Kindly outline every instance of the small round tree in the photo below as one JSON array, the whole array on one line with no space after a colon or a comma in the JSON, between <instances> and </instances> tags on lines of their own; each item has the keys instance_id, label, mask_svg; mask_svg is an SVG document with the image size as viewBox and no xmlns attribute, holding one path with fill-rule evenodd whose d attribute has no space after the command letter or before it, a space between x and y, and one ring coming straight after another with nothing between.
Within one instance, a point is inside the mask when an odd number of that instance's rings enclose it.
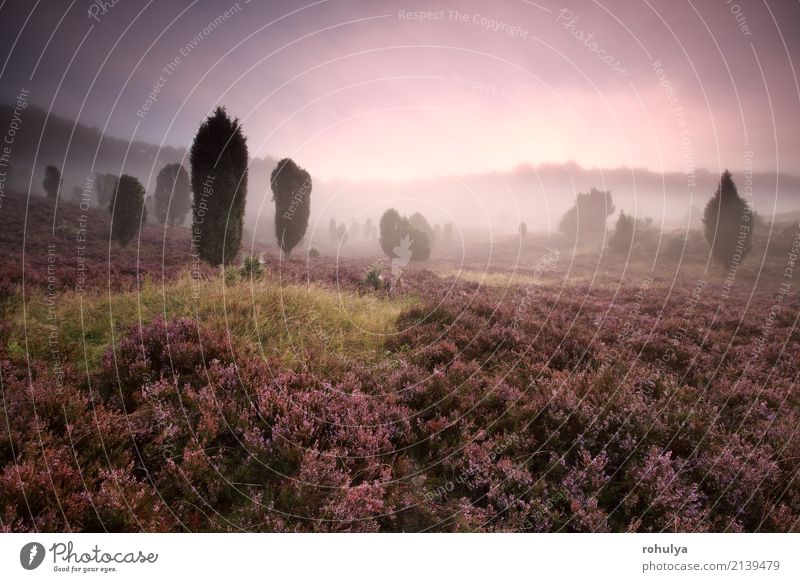
<instances>
[{"instance_id":1,"label":"small round tree","mask_svg":"<svg viewBox=\"0 0 800 582\"><path fill-rule=\"evenodd\" d=\"M581 237L602 234L606 229L606 219L613 213L615 209L610 191L601 191L592 187L589 193L578 193L574 204L563 216L559 223L559 229L567 235Z\"/></svg>"},{"instance_id":2,"label":"small round tree","mask_svg":"<svg viewBox=\"0 0 800 582\"><path fill-rule=\"evenodd\" d=\"M191 207L191 201L188 174L180 163L165 165L157 176L154 198L156 216L161 223L176 226L183 224L186 216Z\"/></svg>"},{"instance_id":3,"label":"small round tree","mask_svg":"<svg viewBox=\"0 0 800 582\"><path fill-rule=\"evenodd\" d=\"M408 218L410 227L418 231L424 232L427 236L431 244L433 241L433 230L425 217L420 212L416 212Z\"/></svg>"},{"instance_id":4,"label":"small round tree","mask_svg":"<svg viewBox=\"0 0 800 582\"><path fill-rule=\"evenodd\" d=\"M280 160L271 175L271 186L275 203L275 224L277 241L286 258L290 256L292 249L301 241L307 230L310 214L310 199L312 187L311 177L307 171L288 158Z\"/></svg>"},{"instance_id":5,"label":"small round tree","mask_svg":"<svg viewBox=\"0 0 800 582\"><path fill-rule=\"evenodd\" d=\"M113 239L117 241L124 247L134 238L139 231L140 225L146 223L147 215L147 209L145 203L145 189L138 179L129 175L122 175L119 179L117 186L112 198L110 209L112 220L111 230Z\"/></svg>"},{"instance_id":6,"label":"small round tree","mask_svg":"<svg viewBox=\"0 0 800 582\"><path fill-rule=\"evenodd\" d=\"M245 137L238 119L231 120L223 107L218 107L201 125L192 144L190 153L191 173L191 184L193 195L193 221L192 240L200 258L215 266L234 262L240 246L244 227L243 222L247 191L248 169L248 151Z\"/></svg>"},{"instance_id":7,"label":"small round tree","mask_svg":"<svg viewBox=\"0 0 800 582\"><path fill-rule=\"evenodd\" d=\"M404 236L410 241L411 261L424 261L430 258L432 247L432 236L425 230L417 228L404 219L405 225L405 232Z\"/></svg>"},{"instance_id":8,"label":"small round tree","mask_svg":"<svg viewBox=\"0 0 800 582\"><path fill-rule=\"evenodd\" d=\"M519 226L519 235L521 239L524 239L527 235L527 226L525 222L521 222Z\"/></svg>"},{"instance_id":9,"label":"small round tree","mask_svg":"<svg viewBox=\"0 0 800 582\"><path fill-rule=\"evenodd\" d=\"M52 165L48 165L45 170L43 182L43 186L48 198L55 199L57 196L62 183L61 174L58 168Z\"/></svg>"},{"instance_id":10,"label":"small round tree","mask_svg":"<svg viewBox=\"0 0 800 582\"><path fill-rule=\"evenodd\" d=\"M609 246L612 251L619 253L626 253L630 251L633 240L635 228L635 221L633 217L621 211L616 223L615 230L609 240Z\"/></svg>"},{"instance_id":11,"label":"small round tree","mask_svg":"<svg viewBox=\"0 0 800 582\"><path fill-rule=\"evenodd\" d=\"M421 214L414 220L415 224L408 218L401 216L397 210L392 208L386 211L380 219L380 246L389 259L406 259L416 261L423 261L429 259L431 252L431 237L428 233L430 227L424 228L428 223ZM418 219L421 218L424 224Z\"/></svg>"},{"instance_id":12,"label":"small round tree","mask_svg":"<svg viewBox=\"0 0 800 582\"><path fill-rule=\"evenodd\" d=\"M717 190L705 207L703 218L705 237L711 247L712 256L723 265L728 265L731 261L741 262L750 252L752 243L753 219L751 210L745 201L739 195L729 170L725 170L721 177Z\"/></svg>"}]
</instances>

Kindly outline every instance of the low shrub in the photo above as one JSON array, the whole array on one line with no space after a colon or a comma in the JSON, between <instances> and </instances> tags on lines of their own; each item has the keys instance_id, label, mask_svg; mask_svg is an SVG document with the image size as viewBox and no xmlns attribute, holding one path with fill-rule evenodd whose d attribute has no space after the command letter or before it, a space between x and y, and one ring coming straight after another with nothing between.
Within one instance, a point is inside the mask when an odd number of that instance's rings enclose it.
<instances>
[{"instance_id":1,"label":"low shrub","mask_svg":"<svg viewBox=\"0 0 800 582\"><path fill-rule=\"evenodd\" d=\"M373 264L364 274L362 281L363 286L375 290L380 290L388 287L388 282L384 280L382 272L382 266L379 264Z\"/></svg>"},{"instance_id":2,"label":"low shrub","mask_svg":"<svg viewBox=\"0 0 800 582\"><path fill-rule=\"evenodd\" d=\"M263 267L259 258L251 255L244 257L240 270L240 275L243 280L255 281L261 279L263 276Z\"/></svg>"}]
</instances>

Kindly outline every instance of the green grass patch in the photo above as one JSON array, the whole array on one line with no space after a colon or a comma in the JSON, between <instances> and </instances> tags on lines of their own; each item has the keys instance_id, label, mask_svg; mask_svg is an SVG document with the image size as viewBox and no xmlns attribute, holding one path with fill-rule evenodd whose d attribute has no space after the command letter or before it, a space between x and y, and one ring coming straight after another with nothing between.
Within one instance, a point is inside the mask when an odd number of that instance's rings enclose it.
<instances>
[{"instance_id":1,"label":"green grass patch","mask_svg":"<svg viewBox=\"0 0 800 582\"><path fill-rule=\"evenodd\" d=\"M188 274L164 286L145 281L138 292L104 293L66 293L55 296L52 301L40 290L30 291L24 306L20 295L11 298L6 311L11 329L5 346L12 357L24 358L27 352L32 361L71 363L80 372L97 370L114 333L116 338L136 323L150 324L157 316L195 318L202 328L226 330L238 352L277 357L288 365L306 364L320 370L333 359L340 358L372 362L380 358L383 339L395 331L395 322L400 312L416 303L413 298L392 299L327 288L319 285L282 284L268 275L255 282L239 280L225 284L220 276L212 280L193 281Z\"/></svg>"}]
</instances>

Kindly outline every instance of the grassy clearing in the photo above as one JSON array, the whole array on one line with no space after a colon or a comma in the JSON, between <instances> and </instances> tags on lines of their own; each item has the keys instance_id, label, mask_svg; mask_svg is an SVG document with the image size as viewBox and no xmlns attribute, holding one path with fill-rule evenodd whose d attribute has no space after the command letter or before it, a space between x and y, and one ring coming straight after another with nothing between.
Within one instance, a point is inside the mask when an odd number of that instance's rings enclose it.
<instances>
[{"instance_id":1,"label":"grassy clearing","mask_svg":"<svg viewBox=\"0 0 800 582\"><path fill-rule=\"evenodd\" d=\"M223 283L221 276L212 280L194 281L187 274L163 286L146 280L138 292L113 293L67 293L56 296L52 302L41 290L30 291L24 307L20 294L11 299L7 311L10 327L8 350L12 357L25 357L26 351L33 361L70 363L80 370L96 370L101 362L102 354L111 341L112 329L116 337L136 323L148 324L160 315L169 318L177 316L195 318L203 328L226 330L238 353L251 353L277 357L289 365L304 362L323 367L331 358L351 358L363 361L375 361L381 356L380 348L385 335L393 332L397 315L414 303L414 299L402 298L396 300L332 289L317 285L284 285L268 276L256 282L242 281Z\"/></svg>"},{"instance_id":2,"label":"grassy clearing","mask_svg":"<svg viewBox=\"0 0 800 582\"><path fill-rule=\"evenodd\" d=\"M715 262L708 263L708 269L705 262L694 260L680 263L676 260L665 259L654 266L651 258L622 256L607 254L601 259L596 256L579 256L574 264L569 264L573 257L565 256L554 266L547 266L537 273L533 269L537 263L521 265L517 271L511 266L493 266L485 270L470 268L455 269L447 268L434 269L435 273L443 278L453 277L465 281L477 283L488 287L502 289L516 286L541 285L557 289L582 285L590 285L597 290L613 290L622 285L637 285L644 276L654 277L669 285L673 278L682 283L692 283L700 279L721 284L730 271ZM745 287L753 285L758 278L760 284L766 284L776 278L775 273L780 274L785 266L786 259L780 256L768 256L762 268L761 257L755 257L736 267L736 277Z\"/></svg>"}]
</instances>

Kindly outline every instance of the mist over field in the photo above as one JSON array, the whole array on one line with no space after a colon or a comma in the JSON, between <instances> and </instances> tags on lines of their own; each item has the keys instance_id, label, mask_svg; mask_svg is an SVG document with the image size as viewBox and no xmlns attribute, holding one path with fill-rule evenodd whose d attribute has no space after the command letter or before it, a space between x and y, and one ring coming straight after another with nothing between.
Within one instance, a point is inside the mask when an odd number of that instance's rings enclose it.
<instances>
[{"instance_id":1,"label":"mist over field","mask_svg":"<svg viewBox=\"0 0 800 582\"><path fill-rule=\"evenodd\" d=\"M800 91L797 80L800 4L784 3L480 2L183 2L140 5L123 2L0 2L0 532L800 532L800 294Z\"/></svg>"},{"instance_id":2,"label":"mist over field","mask_svg":"<svg viewBox=\"0 0 800 582\"><path fill-rule=\"evenodd\" d=\"M390 180L329 177L315 180L315 201L311 219L325 229L330 218L377 220L385 207L395 205L411 211L419 207L434 222L454 222L467 229L483 231L485 237L515 233L519 222L526 221L530 229L546 232L557 231L559 219L571 205L577 193L587 191L594 186L613 192L617 207L640 217L649 217L667 230L698 226L707 192L713 192L719 176L707 169L696 169L692 175L674 171L661 172L640 168L583 168L577 162L567 161L562 164L524 164L491 172L453 174L413 179ZM15 143L15 166L17 170L10 185L22 191L29 189L30 176L41 175L49 161L66 159L63 177L66 193L77 187L83 189L87 178L97 172L120 173L121 168L141 178L149 192L153 193L157 173L163 165L176 162L187 164L188 149L138 142L131 144L118 138L106 136L98 130L52 115L48 118L45 109L31 108L25 115L26 130ZM783 214L800 210L800 177L786 172L757 172L752 169L753 152L743 152L739 165L732 167L736 184L751 184L753 209L767 218L776 214L779 221L792 218ZM277 161L275 155L250 159L250 179L246 223L271 223L273 213L268 175ZM337 159L359 157L359 149L332 152L334 170ZM10 123L14 107L5 106L0 109L0 120Z\"/></svg>"}]
</instances>

